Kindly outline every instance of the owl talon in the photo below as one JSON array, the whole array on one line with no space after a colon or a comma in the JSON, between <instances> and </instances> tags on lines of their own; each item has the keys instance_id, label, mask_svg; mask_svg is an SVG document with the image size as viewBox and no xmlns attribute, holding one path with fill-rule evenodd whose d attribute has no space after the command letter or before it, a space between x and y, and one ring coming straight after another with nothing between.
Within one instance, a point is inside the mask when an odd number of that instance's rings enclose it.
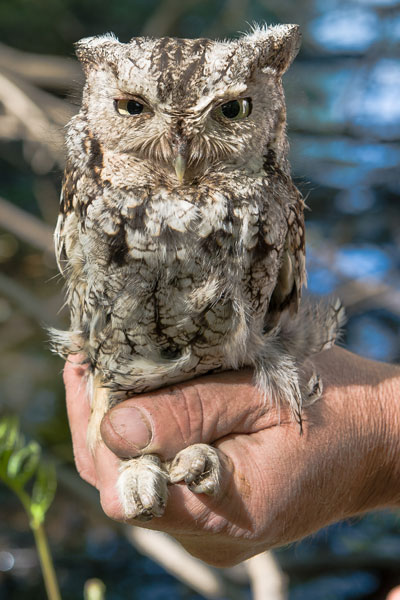
<instances>
[{"instance_id":1,"label":"owl talon","mask_svg":"<svg viewBox=\"0 0 400 600\"><path fill-rule=\"evenodd\" d=\"M197 444L188 447L177 454L169 467L170 483L176 483L180 481L184 481L192 492L199 494L215 495L218 492L220 485L221 464L217 451L212 447L205 444Z\"/></svg>"},{"instance_id":2,"label":"owl talon","mask_svg":"<svg viewBox=\"0 0 400 600\"><path fill-rule=\"evenodd\" d=\"M164 512L167 498L167 489L168 475L161 467L161 462L158 457L151 455L147 455L139 458L121 462L120 469L120 475L117 484L125 518L127 519L136 519L142 521L147 521L153 518L162 516Z\"/></svg>"}]
</instances>

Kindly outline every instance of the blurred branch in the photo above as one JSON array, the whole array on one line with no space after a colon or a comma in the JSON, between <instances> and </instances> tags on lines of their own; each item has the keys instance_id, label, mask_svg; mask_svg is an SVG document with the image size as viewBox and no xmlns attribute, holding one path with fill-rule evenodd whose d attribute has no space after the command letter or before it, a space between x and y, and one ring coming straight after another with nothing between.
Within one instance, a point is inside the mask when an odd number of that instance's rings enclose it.
<instances>
[{"instance_id":1,"label":"blurred branch","mask_svg":"<svg viewBox=\"0 0 400 600\"><path fill-rule=\"evenodd\" d=\"M288 598L287 587L287 578L280 567L279 564L271 552L264 552L245 561L245 566L248 573L251 585L252 595L253 600L285 600Z\"/></svg>"},{"instance_id":2,"label":"blurred branch","mask_svg":"<svg viewBox=\"0 0 400 600\"><path fill-rule=\"evenodd\" d=\"M359 312L367 310L370 308L385 308L394 314L400 316L400 291L387 284L376 281L368 280L353 280L344 283L337 288L336 292L344 304L347 309L351 309L352 312Z\"/></svg>"},{"instance_id":3,"label":"blurred branch","mask_svg":"<svg viewBox=\"0 0 400 600\"><path fill-rule=\"evenodd\" d=\"M197 5L200 4L200 0L187 0L186 2L182 2L182 0L165 0L160 2L157 9L153 11L153 12L143 27L141 33L142 36L159 37L169 35L174 32L175 25L179 20L183 14L188 12Z\"/></svg>"},{"instance_id":4,"label":"blurred branch","mask_svg":"<svg viewBox=\"0 0 400 600\"><path fill-rule=\"evenodd\" d=\"M41 111L57 125L64 127L67 122L77 111L78 107L66 100L60 98L52 94L42 90L10 71L9 70L0 68L0 72L12 82L19 87L22 91Z\"/></svg>"},{"instance_id":5,"label":"blurred branch","mask_svg":"<svg viewBox=\"0 0 400 600\"><path fill-rule=\"evenodd\" d=\"M34 216L20 208L15 206L0 196L0 227L9 231L19 238L52 257L54 256L54 249L52 228L47 225ZM33 317L35 321L41 324L51 324L56 326L59 319L56 312L61 304L57 294L57 302L52 298L44 302L36 297L24 286L3 274L0 274L0 293L18 305L25 314ZM57 305L57 309L53 308Z\"/></svg>"},{"instance_id":6,"label":"blurred branch","mask_svg":"<svg viewBox=\"0 0 400 600\"><path fill-rule=\"evenodd\" d=\"M52 158L56 160L59 165L63 166L64 161L63 152L63 137L59 129L47 117L44 111L32 100L28 94L7 75L0 72L0 99L7 113L18 119L23 125L27 135L27 139L38 142L44 146Z\"/></svg>"},{"instance_id":7,"label":"blurred branch","mask_svg":"<svg viewBox=\"0 0 400 600\"><path fill-rule=\"evenodd\" d=\"M245 595L238 587L231 584L223 577L222 572L191 556L179 543L169 536L161 532L137 527L126 527L125 531L128 538L140 552L151 558L178 579L208 599L214 599L226 597L232 600L244 600Z\"/></svg>"},{"instance_id":8,"label":"blurred branch","mask_svg":"<svg viewBox=\"0 0 400 600\"><path fill-rule=\"evenodd\" d=\"M19 120L15 116L11 115L0 115L0 138L4 140L16 140L21 138L21 128Z\"/></svg>"},{"instance_id":9,"label":"blurred branch","mask_svg":"<svg viewBox=\"0 0 400 600\"><path fill-rule=\"evenodd\" d=\"M71 87L71 82L81 82L83 78L78 62L68 58L46 55L35 54L15 49L0 42L0 69L4 68L13 72L37 85L52 89L63 91L67 90Z\"/></svg>"},{"instance_id":10,"label":"blurred branch","mask_svg":"<svg viewBox=\"0 0 400 600\"><path fill-rule=\"evenodd\" d=\"M0 329L0 354L6 355L6 353L12 353L13 349L23 344L33 335L37 335L37 331L33 324L27 322L28 316L18 312L13 319L11 316L5 323L3 323ZM6 293L1 288L1 281L0 283L0 294L5 297ZM12 299L7 293L8 299Z\"/></svg>"},{"instance_id":11,"label":"blurred branch","mask_svg":"<svg viewBox=\"0 0 400 600\"><path fill-rule=\"evenodd\" d=\"M37 298L24 286L8 277L2 273L0 273L0 294L6 297L19 306L24 313L32 318L41 325L46 325L51 321L52 324L56 324L57 319L56 315L50 313L47 304Z\"/></svg>"},{"instance_id":12,"label":"blurred branch","mask_svg":"<svg viewBox=\"0 0 400 600\"><path fill-rule=\"evenodd\" d=\"M54 255L53 233L51 228L34 216L4 199L0 197L0 227L1 227L11 232L19 238L35 247L48 253Z\"/></svg>"}]
</instances>

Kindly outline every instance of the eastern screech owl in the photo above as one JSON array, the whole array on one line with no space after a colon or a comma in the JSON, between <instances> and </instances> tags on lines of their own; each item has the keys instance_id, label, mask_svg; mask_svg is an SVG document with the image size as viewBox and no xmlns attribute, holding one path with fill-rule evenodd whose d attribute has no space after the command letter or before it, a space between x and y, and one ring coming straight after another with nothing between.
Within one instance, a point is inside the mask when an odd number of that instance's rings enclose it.
<instances>
[{"instance_id":1,"label":"eastern screech owl","mask_svg":"<svg viewBox=\"0 0 400 600\"><path fill-rule=\"evenodd\" d=\"M92 415L87 441L93 449L98 439L101 419L110 406L129 396L211 372L254 366L257 385L271 401L287 401L300 424L302 405L321 394L318 376L302 382L301 367L307 357L333 345L343 315L340 305L299 307L302 286L305 280L303 199L291 180L286 135L286 113L281 78L299 50L300 34L295 24L256 28L241 38L229 41L135 38L125 45L109 34L82 40L75 45L86 76L81 110L69 123L67 134L67 158L59 218L55 236L59 267L67 282L71 324L69 332L53 331L53 345L60 354L83 353L89 362ZM185 480L193 492L213 494L218 487L220 463L216 449L200 443L184 450L165 465L153 454L121 462L119 491L126 518L146 519L162 515L167 495L167 484Z\"/></svg>"}]
</instances>

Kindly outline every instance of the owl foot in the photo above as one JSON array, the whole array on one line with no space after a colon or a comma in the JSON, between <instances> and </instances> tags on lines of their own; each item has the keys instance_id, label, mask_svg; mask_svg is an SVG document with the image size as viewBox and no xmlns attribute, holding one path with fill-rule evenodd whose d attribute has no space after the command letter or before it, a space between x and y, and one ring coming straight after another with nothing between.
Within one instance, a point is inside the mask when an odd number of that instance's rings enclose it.
<instances>
[{"instance_id":1,"label":"owl foot","mask_svg":"<svg viewBox=\"0 0 400 600\"><path fill-rule=\"evenodd\" d=\"M169 465L169 474L171 483L176 483L184 480L191 491L198 494L203 493L209 495L213 495L217 493L220 487L221 465L217 451L211 446L204 444L196 444L186 448L179 452Z\"/></svg>"},{"instance_id":2,"label":"owl foot","mask_svg":"<svg viewBox=\"0 0 400 600\"><path fill-rule=\"evenodd\" d=\"M121 461L120 468L120 474L117 485L124 513L126 519L137 519L143 521L147 521L155 517L159 517L163 515L168 494L167 490L168 474L162 469L160 460L157 456L151 455L144 455L139 458Z\"/></svg>"}]
</instances>

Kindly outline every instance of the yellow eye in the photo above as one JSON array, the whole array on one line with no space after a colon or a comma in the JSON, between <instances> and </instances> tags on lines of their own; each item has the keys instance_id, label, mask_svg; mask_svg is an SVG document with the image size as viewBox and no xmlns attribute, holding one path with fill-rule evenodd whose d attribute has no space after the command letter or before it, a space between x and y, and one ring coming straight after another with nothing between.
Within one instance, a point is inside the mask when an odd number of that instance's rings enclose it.
<instances>
[{"instance_id":1,"label":"yellow eye","mask_svg":"<svg viewBox=\"0 0 400 600\"><path fill-rule=\"evenodd\" d=\"M232 120L237 120L245 118L249 116L251 112L252 108L251 98L247 98L245 99L241 99L233 100L223 104L216 108L215 112L216 116L221 116L227 119Z\"/></svg>"},{"instance_id":2,"label":"yellow eye","mask_svg":"<svg viewBox=\"0 0 400 600\"><path fill-rule=\"evenodd\" d=\"M119 114L125 116L133 116L138 115L142 113L145 107L142 103L136 100L130 99L115 99L114 104L116 109Z\"/></svg>"}]
</instances>

